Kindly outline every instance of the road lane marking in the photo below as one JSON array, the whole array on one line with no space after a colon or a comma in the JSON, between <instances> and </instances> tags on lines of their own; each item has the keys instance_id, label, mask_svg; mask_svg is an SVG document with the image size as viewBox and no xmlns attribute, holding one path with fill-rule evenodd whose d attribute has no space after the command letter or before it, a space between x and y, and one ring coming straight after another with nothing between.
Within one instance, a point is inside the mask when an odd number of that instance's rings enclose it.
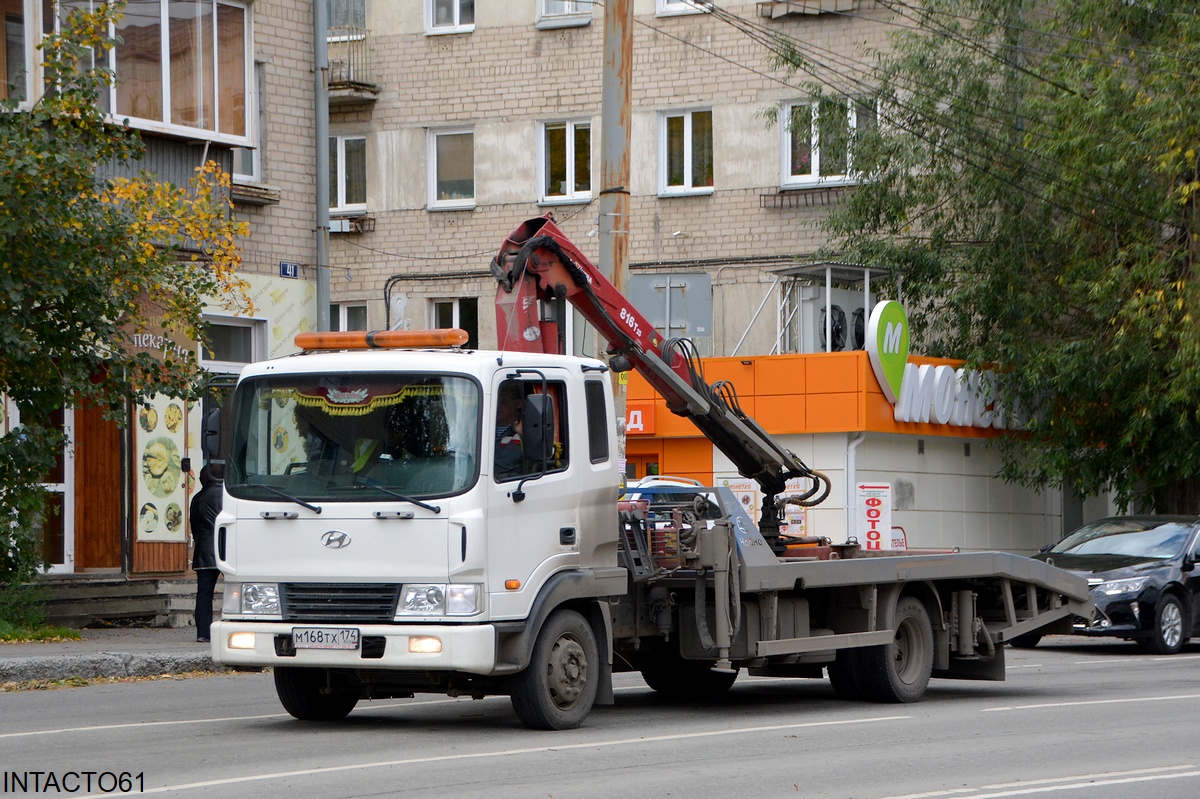
<instances>
[{"instance_id":1,"label":"road lane marking","mask_svg":"<svg viewBox=\"0 0 1200 799\"><path fill-rule=\"evenodd\" d=\"M1107 780L1125 778L1172 778L1186 776L1191 776L1194 772L1183 774L1164 774L1164 773L1196 768L1193 763L1180 765L1148 768L1124 771L1038 779L996 784L987 784L972 788L960 788L916 793L887 797L883 799L936 799L940 797L955 797L955 799L982 799L982 795L974 793L981 790L992 791L1008 789L1024 789L1024 793L1036 790L1053 790L1065 788L1083 787L1085 780L1087 785L1100 784L1091 781L1099 778ZM1057 785L1060 783L1077 783L1069 786ZM1013 794L988 794L992 796L1005 796Z\"/></svg>"},{"instance_id":2,"label":"road lane marking","mask_svg":"<svg viewBox=\"0 0 1200 799\"><path fill-rule=\"evenodd\" d=\"M106 730L199 724L219 723L291 717L286 713L266 714L216 718L191 719L164 721L131 722L116 724L60 728L7 733L0 733L0 739L16 738L69 733L87 733ZM429 700L418 700L414 698L399 703L387 704L360 704L354 709L355 713L369 711L451 704L451 703L466 704L477 701L498 700L507 700L506 696L490 696L480 700L464 697ZM626 686L613 688L616 693L635 691L646 692L650 690L646 685L639 686ZM788 680L769 680L784 682Z\"/></svg>"},{"instance_id":3,"label":"road lane marking","mask_svg":"<svg viewBox=\"0 0 1200 799\"><path fill-rule=\"evenodd\" d=\"M1004 706L985 708L979 712L992 712L1022 710L1112 704L1122 704L1146 702L1173 701L1196 699L1200 699L1200 694L1181 695L1089 700L1021 705Z\"/></svg>"},{"instance_id":4,"label":"road lane marking","mask_svg":"<svg viewBox=\"0 0 1200 799\"><path fill-rule=\"evenodd\" d=\"M376 761L241 776L149 788L138 793L151 794L225 786L270 780L323 775L355 770L460 761L586 749L627 746L643 746L649 743L688 740L791 730L867 724L911 719L911 716L885 716L881 717L759 726L666 735L615 739L567 744L558 744L532 747ZM108 794L86 794L78 799L94 799L102 796L110 799Z\"/></svg>"},{"instance_id":5,"label":"road lane marking","mask_svg":"<svg viewBox=\"0 0 1200 799\"><path fill-rule=\"evenodd\" d=\"M1038 785L1030 787L1018 787L1010 790L990 791L982 793L960 792L937 794L918 794L912 796L919 797L942 795L947 796L952 795L957 799L998 799L1044 793L1150 782L1200 776L1200 770L1182 772L1144 775L1119 778L1110 778L1104 773L1092 776L1084 775L1075 778L1078 782L1053 785ZM890 797L887 799L903 799L900 797ZM987 790L987 786L981 786L982 790Z\"/></svg>"}]
</instances>

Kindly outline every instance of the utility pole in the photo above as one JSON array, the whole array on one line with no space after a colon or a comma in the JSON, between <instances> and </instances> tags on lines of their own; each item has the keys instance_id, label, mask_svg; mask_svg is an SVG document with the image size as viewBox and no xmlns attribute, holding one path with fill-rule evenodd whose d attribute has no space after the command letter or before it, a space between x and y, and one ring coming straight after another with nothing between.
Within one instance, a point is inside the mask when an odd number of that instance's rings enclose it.
<instances>
[{"instance_id":1,"label":"utility pole","mask_svg":"<svg viewBox=\"0 0 1200 799\"><path fill-rule=\"evenodd\" d=\"M314 46L314 105L316 148L315 200L316 222L317 330L326 331L331 329L330 310L330 283L328 250L329 228L329 143L328 139L329 123L328 98L328 0L313 0Z\"/></svg>"},{"instance_id":2,"label":"utility pole","mask_svg":"<svg viewBox=\"0 0 1200 799\"><path fill-rule=\"evenodd\" d=\"M604 7L604 53L602 83L601 140L601 174L599 200L600 269L620 294L626 293L628 278L629 220L630 198L631 92L633 61L633 0L608 0ZM625 470L626 454L625 406L627 373L613 376L613 389L618 429L618 462Z\"/></svg>"}]
</instances>

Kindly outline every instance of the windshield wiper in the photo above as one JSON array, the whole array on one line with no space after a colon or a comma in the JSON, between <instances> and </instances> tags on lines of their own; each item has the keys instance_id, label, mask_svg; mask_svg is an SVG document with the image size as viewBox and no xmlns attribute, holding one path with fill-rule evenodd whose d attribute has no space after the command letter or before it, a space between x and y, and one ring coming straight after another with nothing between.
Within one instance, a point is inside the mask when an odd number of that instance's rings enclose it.
<instances>
[{"instance_id":1,"label":"windshield wiper","mask_svg":"<svg viewBox=\"0 0 1200 799\"><path fill-rule=\"evenodd\" d=\"M318 514L322 514L322 508L295 497L273 486L255 483L246 483L247 486L254 488L262 488L280 497L288 500Z\"/></svg>"},{"instance_id":2,"label":"windshield wiper","mask_svg":"<svg viewBox=\"0 0 1200 799\"><path fill-rule=\"evenodd\" d=\"M346 487L355 490L376 490L398 499L409 503L430 511L436 514L441 512L440 506L428 504L380 485L358 483Z\"/></svg>"}]
</instances>

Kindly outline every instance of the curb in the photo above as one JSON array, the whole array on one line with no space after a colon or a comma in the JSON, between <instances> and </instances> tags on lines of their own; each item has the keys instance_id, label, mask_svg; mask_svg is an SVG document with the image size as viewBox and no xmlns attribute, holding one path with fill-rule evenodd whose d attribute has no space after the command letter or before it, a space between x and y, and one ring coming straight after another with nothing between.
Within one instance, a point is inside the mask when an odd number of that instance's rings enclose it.
<instances>
[{"instance_id":1,"label":"curb","mask_svg":"<svg viewBox=\"0 0 1200 799\"><path fill-rule=\"evenodd\" d=\"M106 652L86 655L64 655L7 659L0 659L0 682L20 682L34 680L59 680L73 678L140 677L197 671L222 671L226 669L216 666L209 653L194 654Z\"/></svg>"}]
</instances>

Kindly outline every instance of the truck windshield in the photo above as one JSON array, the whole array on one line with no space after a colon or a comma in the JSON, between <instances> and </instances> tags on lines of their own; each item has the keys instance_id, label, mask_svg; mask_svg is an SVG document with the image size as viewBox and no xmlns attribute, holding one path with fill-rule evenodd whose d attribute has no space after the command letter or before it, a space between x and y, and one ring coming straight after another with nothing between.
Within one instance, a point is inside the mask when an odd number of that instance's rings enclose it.
<instances>
[{"instance_id":1,"label":"truck windshield","mask_svg":"<svg viewBox=\"0 0 1200 799\"><path fill-rule=\"evenodd\" d=\"M343 373L335 375L293 375L246 379L234 395L234 422L226 479L227 490L235 497L278 501L281 491L296 499L336 501L381 501L399 495L415 498L442 497L463 492L476 482L480 433L480 389L477 383L463 377L441 375Z\"/></svg>"}]
</instances>

